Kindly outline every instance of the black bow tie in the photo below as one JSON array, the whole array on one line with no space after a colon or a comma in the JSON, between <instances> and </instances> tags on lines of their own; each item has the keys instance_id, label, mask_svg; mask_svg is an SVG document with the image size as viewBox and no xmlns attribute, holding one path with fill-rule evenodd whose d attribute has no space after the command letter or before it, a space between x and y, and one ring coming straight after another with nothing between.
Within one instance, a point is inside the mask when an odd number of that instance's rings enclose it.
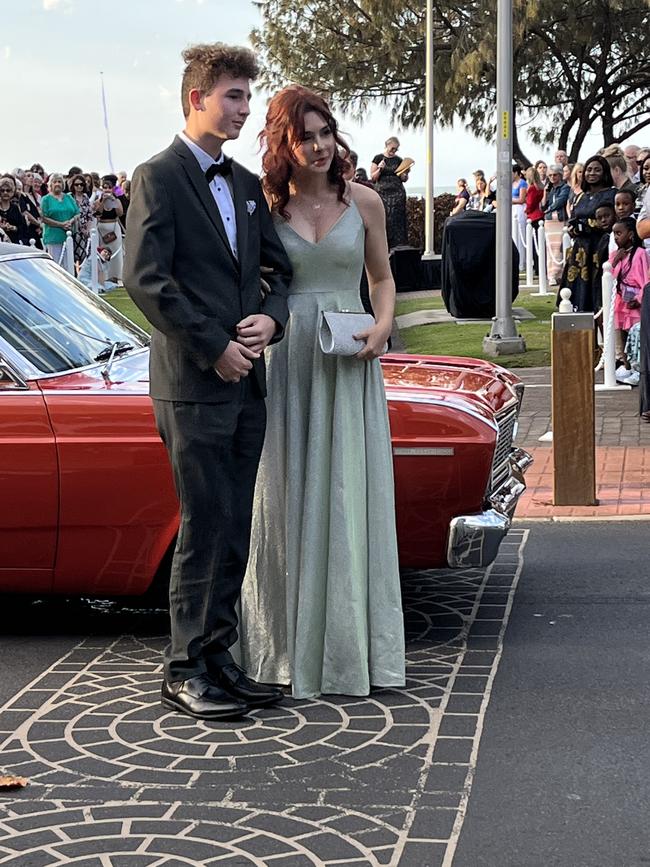
<instances>
[{"instance_id":1,"label":"black bow tie","mask_svg":"<svg viewBox=\"0 0 650 867\"><path fill-rule=\"evenodd\" d=\"M220 163L214 163L206 169L205 176L209 184L216 175L226 176L232 174L232 165L233 159L225 157Z\"/></svg>"}]
</instances>

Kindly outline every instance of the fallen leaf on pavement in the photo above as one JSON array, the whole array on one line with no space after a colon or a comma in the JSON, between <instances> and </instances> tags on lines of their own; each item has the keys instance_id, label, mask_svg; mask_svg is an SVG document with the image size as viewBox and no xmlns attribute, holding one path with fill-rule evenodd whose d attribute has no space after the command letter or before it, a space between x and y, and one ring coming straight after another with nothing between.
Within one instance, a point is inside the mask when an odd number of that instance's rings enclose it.
<instances>
[{"instance_id":1,"label":"fallen leaf on pavement","mask_svg":"<svg viewBox=\"0 0 650 867\"><path fill-rule=\"evenodd\" d=\"M0 790L5 790L18 788L22 788L28 785L28 780L22 777L11 775L0 775Z\"/></svg>"}]
</instances>

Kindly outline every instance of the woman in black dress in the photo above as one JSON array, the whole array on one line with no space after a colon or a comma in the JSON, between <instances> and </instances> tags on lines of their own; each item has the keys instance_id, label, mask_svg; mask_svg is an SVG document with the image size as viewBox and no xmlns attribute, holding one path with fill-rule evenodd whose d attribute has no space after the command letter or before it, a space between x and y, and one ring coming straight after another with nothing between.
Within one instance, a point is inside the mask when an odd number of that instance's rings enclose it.
<instances>
[{"instance_id":1,"label":"woman in black dress","mask_svg":"<svg viewBox=\"0 0 650 867\"><path fill-rule=\"evenodd\" d=\"M0 226L13 244L25 243L27 229L25 220L16 199L16 186L13 176L9 174L0 175Z\"/></svg>"},{"instance_id":2,"label":"woman in black dress","mask_svg":"<svg viewBox=\"0 0 650 867\"><path fill-rule=\"evenodd\" d=\"M571 303L578 312L593 312L598 309L595 294L598 272L597 249L603 233L595 218L595 213L599 206L606 203L613 204L616 191L613 186L610 168L606 159L599 155L589 157L584 166L581 188L581 192L575 201L568 227L573 243L567 254L567 258L560 285L571 290Z\"/></svg>"},{"instance_id":3,"label":"woman in black dress","mask_svg":"<svg viewBox=\"0 0 650 867\"><path fill-rule=\"evenodd\" d=\"M389 249L408 244L406 206L406 195L404 184L408 177L408 171L397 175L396 171L403 159L396 155L400 145L399 140L395 137L390 137L385 143L384 153L376 155L373 159L371 167L371 178L375 185L375 189L382 199L386 214L386 224L388 245Z\"/></svg>"},{"instance_id":4,"label":"woman in black dress","mask_svg":"<svg viewBox=\"0 0 650 867\"><path fill-rule=\"evenodd\" d=\"M19 207L23 215L26 222L26 243L31 244L32 239L37 248L43 249L42 238L42 226L40 218L40 196L39 192L40 188L40 183L37 190L34 185L34 173L29 170L24 173L22 180L23 184L23 191L18 201Z\"/></svg>"}]
</instances>

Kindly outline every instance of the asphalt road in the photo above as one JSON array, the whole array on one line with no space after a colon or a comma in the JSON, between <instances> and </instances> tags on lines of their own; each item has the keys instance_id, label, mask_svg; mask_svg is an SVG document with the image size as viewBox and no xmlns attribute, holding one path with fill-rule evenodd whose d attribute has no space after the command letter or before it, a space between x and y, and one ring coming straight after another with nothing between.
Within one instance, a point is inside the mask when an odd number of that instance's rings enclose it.
<instances>
[{"instance_id":1,"label":"asphalt road","mask_svg":"<svg viewBox=\"0 0 650 867\"><path fill-rule=\"evenodd\" d=\"M526 547L525 564L505 638L504 653L486 717L475 783L453 867L630 867L650 863L650 569L649 558L650 524L643 522L616 523L534 524Z\"/></svg>"},{"instance_id":2,"label":"asphalt road","mask_svg":"<svg viewBox=\"0 0 650 867\"><path fill-rule=\"evenodd\" d=\"M32 781L28 789L0 797L0 861L25 867L72 863L92 867L200 865L218 856L217 865L300 867L316 864L445 867L619 867L650 864L650 685L648 522L517 525L491 572L428 572L404 576L410 678L405 691L377 691L368 699L325 698L258 712L250 724L203 725L163 711L158 704L159 654L167 624L164 612L71 601L4 600L0 656L0 767L22 773Z\"/></svg>"}]
</instances>

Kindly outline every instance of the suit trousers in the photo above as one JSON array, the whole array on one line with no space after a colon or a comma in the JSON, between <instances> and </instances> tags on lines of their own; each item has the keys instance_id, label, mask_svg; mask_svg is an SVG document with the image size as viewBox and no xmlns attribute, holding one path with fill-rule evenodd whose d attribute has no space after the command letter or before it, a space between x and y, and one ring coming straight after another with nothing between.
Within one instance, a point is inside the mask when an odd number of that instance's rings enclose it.
<instances>
[{"instance_id":1,"label":"suit trousers","mask_svg":"<svg viewBox=\"0 0 650 867\"><path fill-rule=\"evenodd\" d=\"M183 681L232 661L229 649L237 640L237 607L249 552L252 508L256 476L264 439L266 416L265 403L252 380L245 379L240 382L240 397L229 402L207 403L153 400L155 417L159 432L169 454L181 512L179 532L171 568L170 589L171 640L164 653L165 677L170 681Z\"/></svg>"}]
</instances>

